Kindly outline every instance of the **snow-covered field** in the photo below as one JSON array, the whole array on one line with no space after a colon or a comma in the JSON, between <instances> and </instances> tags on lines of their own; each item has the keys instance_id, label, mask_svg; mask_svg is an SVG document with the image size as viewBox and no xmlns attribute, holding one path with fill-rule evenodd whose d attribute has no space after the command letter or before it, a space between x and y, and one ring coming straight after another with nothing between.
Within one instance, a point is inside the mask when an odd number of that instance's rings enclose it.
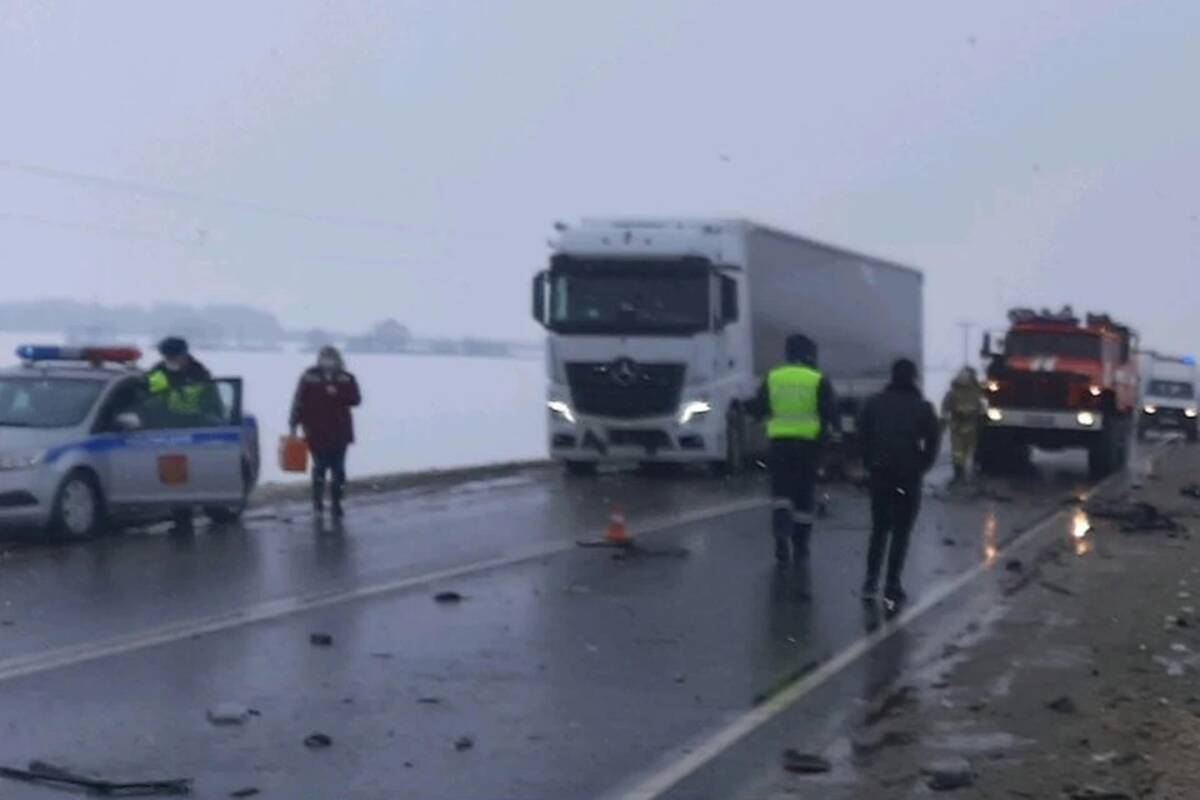
<instances>
[{"instance_id":1,"label":"snow-covered field","mask_svg":"<svg viewBox=\"0 0 1200 800\"><path fill-rule=\"evenodd\" d=\"M543 361L427 356L348 355L348 368L358 376L365 402L356 414L358 444L351 450L348 467L352 475L413 471L544 457L546 452L545 382ZM201 351L196 354L216 376L242 376L246 391L245 408L258 417L262 431L264 481L294 480L297 476L280 473L275 457L276 441L286 430L288 412L297 377L313 360L313 354L286 351L270 353ZM60 344L56 336L0 334L0 365L16 363L15 350L19 343ZM143 367L156 360L147 342L139 342L145 353Z\"/></svg>"}]
</instances>

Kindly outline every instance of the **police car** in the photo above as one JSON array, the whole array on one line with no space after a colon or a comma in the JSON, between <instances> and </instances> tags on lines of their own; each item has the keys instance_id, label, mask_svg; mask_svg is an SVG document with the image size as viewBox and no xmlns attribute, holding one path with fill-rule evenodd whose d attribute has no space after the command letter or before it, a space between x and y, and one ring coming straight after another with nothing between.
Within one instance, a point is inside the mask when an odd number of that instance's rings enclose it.
<instances>
[{"instance_id":1,"label":"police car","mask_svg":"<svg viewBox=\"0 0 1200 800\"><path fill-rule=\"evenodd\" d=\"M145 377L136 367L141 351L128 347L74 348L26 345L16 349L21 365L0 369L0 525L40 527L73 539L99 534L109 521L146 522L164 519L180 507L201 508L214 522L234 522L242 513L259 474L258 429L254 418L242 412L242 386L240 378L214 379L210 399L201 413L181 414L169 411L147 388Z\"/></svg>"}]
</instances>

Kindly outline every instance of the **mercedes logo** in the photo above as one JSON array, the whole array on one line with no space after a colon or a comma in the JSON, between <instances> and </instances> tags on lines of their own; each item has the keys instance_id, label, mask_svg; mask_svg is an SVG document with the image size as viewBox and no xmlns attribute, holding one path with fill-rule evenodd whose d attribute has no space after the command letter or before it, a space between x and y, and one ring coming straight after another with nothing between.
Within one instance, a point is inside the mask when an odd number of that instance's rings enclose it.
<instances>
[{"instance_id":1,"label":"mercedes logo","mask_svg":"<svg viewBox=\"0 0 1200 800\"><path fill-rule=\"evenodd\" d=\"M628 358L623 358L616 361L610 366L609 371L612 381L619 386L626 387L633 385L636 381L639 374L635 362Z\"/></svg>"}]
</instances>

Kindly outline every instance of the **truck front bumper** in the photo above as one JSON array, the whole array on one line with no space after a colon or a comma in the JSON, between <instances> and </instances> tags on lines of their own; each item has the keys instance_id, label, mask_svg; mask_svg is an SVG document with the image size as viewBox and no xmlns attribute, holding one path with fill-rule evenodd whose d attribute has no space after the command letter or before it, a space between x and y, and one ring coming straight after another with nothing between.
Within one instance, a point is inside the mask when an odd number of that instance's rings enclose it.
<instances>
[{"instance_id":1,"label":"truck front bumper","mask_svg":"<svg viewBox=\"0 0 1200 800\"><path fill-rule=\"evenodd\" d=\"M685 463L716 460L724 455L724 430L713 418L715 413L709 412L681 424L675 416L634 420L623 420L581 417L573 424L554 419L549 427L551 458L564 461L595 462L642 460Z\"/></svg>"},{"instance_id":2,"label":"truck front bumper","mask_svg":"<svg viewBox=\"0 0 1200 800\"><path fill-rule=\"evenodd\" d=\"M1084 411L1017 409L990 407L983 418L984 429L1018 442L1045 448L1053 448L1085 446L1104 431L1105 417L1100 411Z\"/></svg>"}]
</instances>

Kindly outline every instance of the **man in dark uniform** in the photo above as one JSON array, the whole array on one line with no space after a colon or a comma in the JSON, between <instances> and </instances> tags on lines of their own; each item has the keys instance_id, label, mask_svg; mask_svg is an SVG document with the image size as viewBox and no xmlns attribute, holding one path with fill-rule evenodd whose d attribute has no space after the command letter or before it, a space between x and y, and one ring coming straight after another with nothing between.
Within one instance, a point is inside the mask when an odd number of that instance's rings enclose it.
<instances>
[{"instance_id":1,"label":"man in dark uniform","mask_svg":"<svg viewBox=\"0 0 1200 800\"><path fill-rule=\"evenodd\" d=\"M767 418L767 432L770 443L769 462L773 508L772 523L776 559L781 562L807 558L814 517L814 500L817 469L822 442L838 428L835 397L831 385L817 368L817 345L805 335L793 334L786 341L786 363L774 368L767 376L751 409L753 416Z\"/></svg>"},{"instance_id":2,"label":"man in dark uniform","mask_svg":"<svg viewBox=\"0 0 1200 800\"><path fill-rule=\"evenodd\" d=\"M937 415L917 387L917 366L907 358L893 364L891 382L883 392L870 399L864 409L860 423L864 463L869 475L872 516L872 531L868 551L866 576L862 593L865 600L875 600L885 549L887 550L887 566L884 596L890 604L900 604L906 597L901 581L910 535L919 511L923 475L934 465L941 439Z\"/></svg>"}]
</instances>

